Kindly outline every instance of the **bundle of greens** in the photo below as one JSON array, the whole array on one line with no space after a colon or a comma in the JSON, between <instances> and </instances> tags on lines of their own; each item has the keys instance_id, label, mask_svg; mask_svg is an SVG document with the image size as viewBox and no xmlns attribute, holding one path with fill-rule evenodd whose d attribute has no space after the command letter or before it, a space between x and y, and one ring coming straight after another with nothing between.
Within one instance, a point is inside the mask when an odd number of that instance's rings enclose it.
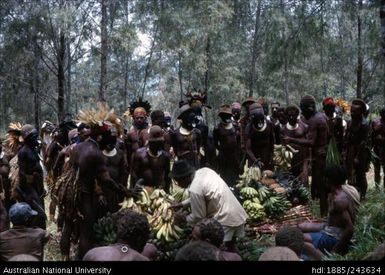
<instances>
[{"instance_id":1,"label":"bundle of greens","mask_svg":"<svg viewBox=\"0 0 385 275\"><path fill-rule=\"evenodd\" d=\"M332 136L332 137L330 140L327 151L326 160L326 165L340 165L341 161L341 159L337 146L336 141L334 136Z\"/></svg>"}]
</instances>

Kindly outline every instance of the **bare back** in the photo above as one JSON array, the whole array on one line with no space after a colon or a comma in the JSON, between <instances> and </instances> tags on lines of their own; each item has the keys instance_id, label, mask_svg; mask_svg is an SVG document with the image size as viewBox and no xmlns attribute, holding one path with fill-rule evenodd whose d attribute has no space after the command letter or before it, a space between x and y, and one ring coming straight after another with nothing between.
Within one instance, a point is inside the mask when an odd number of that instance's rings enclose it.
<instances>
[{"instance_id":1,"label":"bare back","mask_svg":"<svg viewBox=\"0 0 385 275\"><path fill-rule=\"evenodd\" d=\"M123 245L117 244L113 244L113 245L94 248L87 252L85 256L83 257L83 261L149 261L149 259L136 251ZM127 249L127 251L124 250Z\"/></svg>"}]
</instances>

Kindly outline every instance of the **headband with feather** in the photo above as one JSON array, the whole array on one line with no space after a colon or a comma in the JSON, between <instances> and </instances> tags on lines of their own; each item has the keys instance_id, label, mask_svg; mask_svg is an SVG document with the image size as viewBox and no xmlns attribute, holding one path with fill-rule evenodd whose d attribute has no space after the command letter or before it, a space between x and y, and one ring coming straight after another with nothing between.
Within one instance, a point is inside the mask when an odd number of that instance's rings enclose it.
<instances>
[{"instance_id":1,"label":"headband with feather","mask_svg":"<svg viewBox=\"0 0 385 275\"><path fill-rule=\"evenodd\" d=\"M190 105L190 107L193 103L198 101L201 102L204 107L211 109L211 106L207 105L207 92L208 91L199 89L199 90L194 89L193 91L188 91L185 95L187 98L188 102Z\"/></svg>"},{"instance_id":2,"label":"headband with feather","mask_svg":"<svg viewBox=\"0 0 385 275\"><path fill-rule=\"evenodd\" d=\"M112 122L110 121L116 121L117 116L114 113L114 109L109 108L106 102L97 102L97 109L94 108L82 110L79 111L76 121L84 124L89 125L94 133L102 133L108 130Z\"/></svg>"},{"instance_id":3,"label":"headband with feather","mask_svg":"<svg viewBox=\"0 0 385 275\"><path fill-rule=\"evenodd\" d=\"M135 109L139 108L143 108L145 111L147 116L151 111L151 104L147 101L143 101L142 98L139 98L139 100L135 101L130 104L129 110L128 110L130 115L133 116ZM126 113L123 115L126 115L127 111Z\"/></svg>"},{"instance_id":4,"label":"headband with feather","mask_svg":"<svg viewBox=\"0 0 385 275\"><path fill-rule=\"evenodd\" d=\"M21 123L17 122L11 122L9 125L8 130L6 135L5 146L7 150L9 150L12 155L16 154L22 144L23 140L21 136L21 130L23 125Z\"/></svg>"}]
</instances>

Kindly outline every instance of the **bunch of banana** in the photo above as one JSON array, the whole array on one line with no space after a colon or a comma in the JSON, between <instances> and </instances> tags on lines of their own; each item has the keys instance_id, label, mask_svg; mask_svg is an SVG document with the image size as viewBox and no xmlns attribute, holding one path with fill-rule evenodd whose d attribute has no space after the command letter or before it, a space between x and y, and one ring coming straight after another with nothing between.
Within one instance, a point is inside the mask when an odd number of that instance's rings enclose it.
<instances>
[{"instance_id":1,"label":"bunch of banana","mask_svg":"<svg viewBox=\"0 0 385 275\"><path fill-rule=\"evenodd\" d=\"M95 234L95 238L98 244L103 245L107 245L115 243L117 238L113 220L111 216L108 213L108 215L101 218L93 225L94 232Z\"/></svg>"},{"instance_id":2,"label":"bunch of banana","mask_svg":"<svg viewBox=\"0 0 385 275\"><path fill-rule=\"evenodd\" d=\"M175 201L174 197L170 195L169 195L162 189L155 189L151 195L150 198L151 202L150 203L150 209L153 213L161 207L164 203L168 203L170 206L170 203Z\"/></svg>"},{"instance_id":3,"label":"bunch of banana","mask_svg":"<svg viewBox=\"0 0 385 275\"><path fill-rule=\"evenodd\" d=\"M162 189L155 189L152 193L150 197L151 201L152 200L156 199L160 197L166 197L168 196L166 192Z\"/></svg>"},{"instance_id":4,"label":"bunch of banana","mask_svg":"<svg viewBox=\"0 0 385 275\"><path fill-rule=\"evenodd\" d=\"M274 145L274 155L273 159L275 163L276 166L281 170L288 171L291 167L291 161L295 153L298 153L298 150L295 149L289 145Z\"/></svg>"},{"instance_id":5,"label":"bunch of banana","mask_svg":"<svg viewBox=\"0 0 385 275\"><path fill-rule=\"evenodd\" d=\"M247 200L253 199L254 198L258 196L259 194L257 190L251 187L243 187L240 191L241 196L242 196Z\"/></svg>"},{"instance_id":6,"label":"bunch of banana","mask_svg":"<svg viewBox=\"0 0 385 275\"><path fill-rule=\"evenodd\" d=\"M258 197L261 202L265 202L270 195L270 190L269 188L265 186L261 186L258 190Z\"/></svg>"},{"instance_id":7,"label":"bunch of banana","mask_svg":"<svg viewBox=\"0 0 385 275\"><path fill-rule=\"evenodd\" d=\"M299 191L299 196L300 200L303 199L301 200L305 201L305 203L309 200L310 194L309 189L303 186L301 186L300 188L299 186L298 193Z\"/></svg>"},{"instance_id":8,"label":"bunch of banana","mask_svg":"<svg viewBox=\"0 0 385 275\"><path fill-rule=\"evenodd\" d=\"M129 198L125 198L123 202L119 204L121 207L121 209L130 209L136 212L144 214L147 213L149 208L151 204L151 200L149 195L146 189L144 188L143 188L138 198L136 200L132 197Z\"/></svg>"},{"instance_id":9,"label":"bunch of banana","mask_svg":"<svg viewBox=\"0 0 385 275\"><path fill-rule=\"evenodd\" d=\"M257 197L253 198L254 199L244 201L243 206L243 207L248 215L250 220L253 221L258 221L266 217L266 215L264 211L264 208L260 203L259 199Z\"/></svg>"},{"instance_id":10,"label":"bunch of banana","mask_svg":"<svg viewBox=\"0 0 385 275\"><path fill-rule=\"evenodd\" d=\"M154 231L155 235L158 240L165 240L166 242L170 242L179 239L181 234L185 231L179 227L174 224L174 212L170 207L171 203L167 201L163 198L159 198L156 200L160 203L159 205L154 212L154 213L149 219L149 223L151 227Z\"/></svg>"},{"instance_id":11,"label":"bunch of banana","mask_svg":"<svg viewBox=\"0 0 385 275\"><path fill-rule=\"evenodd\" d=\"M249 167L248 162L248 160L247 159L243 169L244 173L241 175L240 176L239 184L236 187L240 188L244 186L247 186L253 181L257 182L260 181L262 175L261 172L260 168L256 166L253 166Z\"/></svg>"},{"instance_id":12,"label":"bunch of banana","mask_svg":"<svg viewBox=\"0 0 385 275\"><path fill-rule=\"evenodd\" d=\"M260 247L262 246L254 239L255 237L250 238L248 237L242 237L244 238L238 240L236 244L240 255L243 261L258 261L258 260L260 256L264 251L264 247Z\"/></svg>"},{"instance_id":13,"label":"bunch of banana","mask_svg":"<svg viewBox=\"0 0 385 275\"><path fill-rule=\"evenodd\" d=\"M139 205L144 208L148 208L150 206L151 202L150 196L145 188L143 188L141 193L140 194L139 198L134 202L138 205Z\"/></svg>"},{"instance_id":14,"label":"bunch of banana","mask_svg":"<svg viewBox=\"0 0 385 275\"><path fill-rule=\"evenodd\" d=\"M272 194L264 201L263 206L265 210L266 213L269 217L276 218L284 214L291 206L290 202L283 196L279 194L270 193Z\"/></svg>"},{"instance_id":15,"label":"bunch of banana","mask_svg":"<svg viewBox=\"0 0 385 275\"><path fill-rule=\"evenodd\" d=\"M131 198L125 198L123 202L119 204L121 207L121 209L119 210L126 209L130 209L138 213L142 213L142 214L146 213L146 209L139 204L136 203L134 199L135 198L129 197Z\"/></svg>"},{"instance_id":16,"label":"bunch of banana","mask_svg":"<svg viewBox=\"0 0 385 275\"><path fill-rule=\"evenodd\" d=\"M173 196L176 202L181 202L189 198L189 194L188 189L186 189L180 188L180 189L175 192L174 192L172 196Z\"/></svg>"}]
</instances>

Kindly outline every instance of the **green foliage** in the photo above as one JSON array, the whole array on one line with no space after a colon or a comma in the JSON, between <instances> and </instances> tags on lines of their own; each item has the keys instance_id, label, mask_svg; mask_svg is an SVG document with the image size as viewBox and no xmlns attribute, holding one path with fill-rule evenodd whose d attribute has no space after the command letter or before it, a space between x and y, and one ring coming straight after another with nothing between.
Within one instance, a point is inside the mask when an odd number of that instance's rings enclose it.
<instances>
[{"instance_id":1,"label":"green foliage","mask_svg":"<svg viewBox=\"0 0 385 275\"><path fill-rule=\"evenodd\" d=\"M161 108L173 112L187 90L193 88L204 88L207 84L209 104L214 108L206 114L212 127L216 119L216 111L221 104L241 101L253 90L253 97L263 96L270 100L288 101L297 104L301 96L308 93L313 95L319 100L326 96L342 97L350 101L355 96L357 60L357 20L358 10L355 1L316 1L220 0L190 1L170 0L117 0L108 2L107 102L121 114L126 110L129 102L141 94L144 86L144 95L152 104L154 109ZM0 112L4 114L0 120L0 128L4 130L11 120L33 121L30 110L35 108L33 93L38 93L39 118L55 120L57 110L59 34L64 32L66 45L65 54L65 100L69 103L66 111L73 113L93 103L97 97L100 79L100 0L61 1L43 0L36 2L1 1L0 13L0 89ZM360 14L362 19L362 49L364 61L362 93L374 111L384 103L383 84L385 80L385 62L380 53L380 22L378 14L379 6L372 1L364 1ZM255 42L255 69L251 61ZM251 82L253 68L255 81ZM19 98L23 98L23 104L18 104Z\"/></svg>"}]
</instances>

